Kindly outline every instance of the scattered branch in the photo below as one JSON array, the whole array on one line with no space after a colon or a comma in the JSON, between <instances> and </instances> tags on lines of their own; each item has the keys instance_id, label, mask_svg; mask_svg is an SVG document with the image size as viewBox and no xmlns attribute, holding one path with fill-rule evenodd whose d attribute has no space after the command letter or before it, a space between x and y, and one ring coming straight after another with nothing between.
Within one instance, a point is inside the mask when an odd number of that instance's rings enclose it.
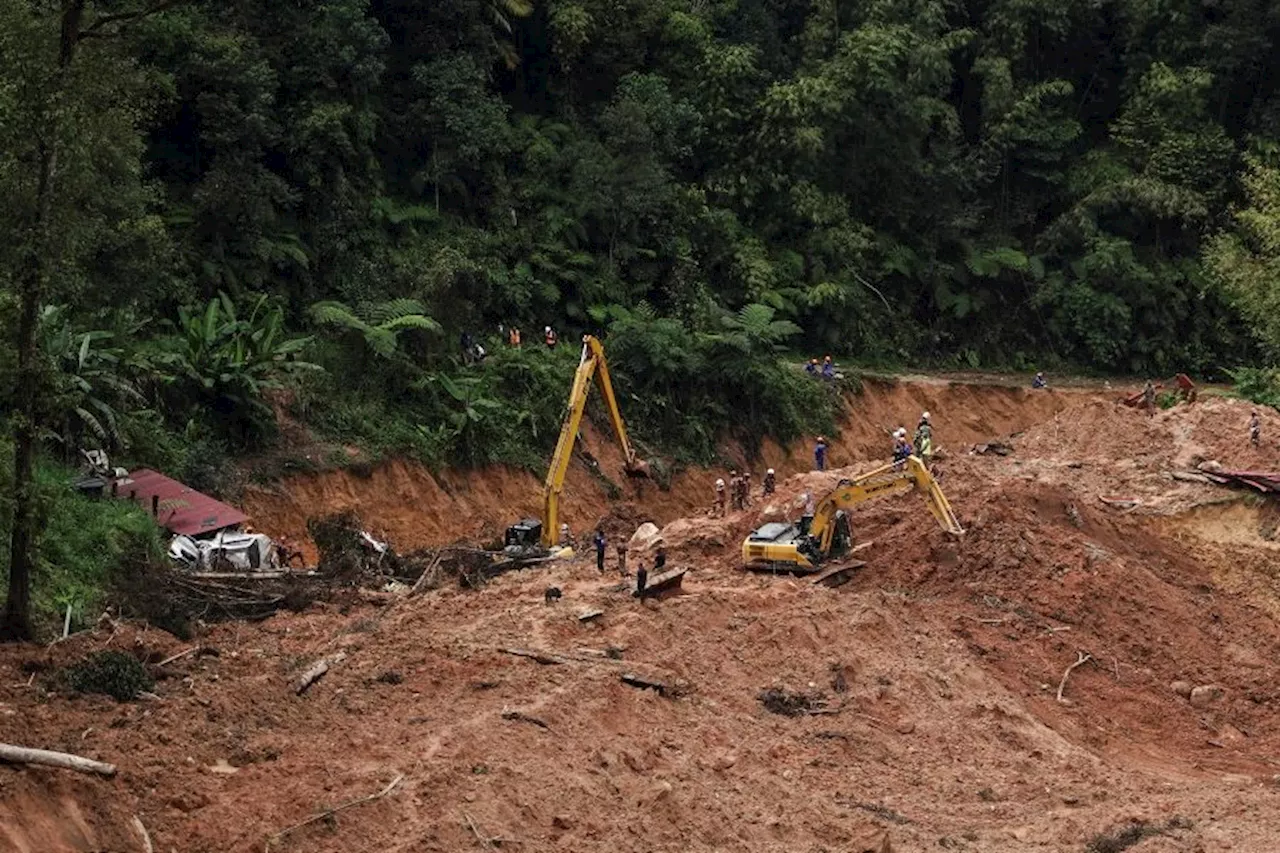
<instances>
[{"instance_id":1,"label":"scattered branch","mask_svg":"<svg viewBox=\"0 0 1280 853\"><path fill-rule=\"evenodd\" d=\"M501 648L500 651L504 653L520 657L531 659L540 664L545 665L556 665L563 664L567 662L565 658L540 651L515 648Z\"/></svg>"},{"instance_id":2,"label":"scattered branch","mask_svg":"<svg viewBox=\"0 0 1280 853\"><path fill-rule=\"evenodd\" d=\"M338 813L347 809L383 798L390 794L404 780L404 774L397 774L395 778L384 788L378 792L368 796L353 800L343 804L316 814L300 822L290 826L276 833L268 838L265 847L268 852L272 844L289 834L313 823L333 817Z\"/></svg>"},{"instance_id":3,"label":"scattered branch","mask_svg":"<svg viewBox=\"0 0 1280 853\"><path fill-rule=\"evenodd\" d=\"M550 730L550 726L545 721L519 711L506 710L504 709L501 714L502 719L507 720L525 722L533 724L545 730Z\"/></svg>"},{"instance_id":4,"label":"scattered branch","mask_svg":"<svg viewBox=\"0 0 1280 853\"><path fill-rule=\"evenodd\" d=\"M154 848L149 833L138 816L134 815L132 818L132 824L139 835L142 842L145 853L154 853Z\"/></svg>"},{"instance_id":5,"label":"scattered branch","mask_svg":"<svg viewBox=\"0 0 1280 853\"><path fill-rule=\"evenodd\" d=\"M481 834L474 821L467 812L462 812L467 825L480 844L483 849L494 849L493 841Z\"/></svg>"},{"instance_id":6,"label":"scattered branch","mask_svg":"<svg viewBox=\"0 0 1280 853\"><path fill-rule=\"evenodd\" d=\"M22 747L0 743L0 761L56 767L84 773L98 774L109 778L117 774L117 766L67 753Z\"/></svg>"},{"instance_id":7,"label":"scattered branch","mask_svg":"<svg viewBox=\"0 0 1280 853\"><path fill-rule=\"evenodd\" d=\"M170 656L159 662L158 667L163 667L178 660L182 659L198 651L200 646L194 646Z\"/></svg>"},{"instance_id":8,"label":"scattered branch","mask_svg":"<svg viewBox=\"0 0 1280 853\"><path fill-rule=\"evenodd\" d=\"M81 38L98 33L103 27L114 24L126 25L182 4L187 0L165 0L150 7L131 12L116 13L104 15L82 30L79 34Z\"/></svg>"},{"instance_id":9,"label":"scattered branch","mask_svg":"<svg viewBox=\"0 0 1280 853\"><path fill-rule=\"evenodd\" d=\"M1078 658L1076 662L1066 668L1064 672L1057 691L1057 701L1061 703L1066 701L1063 696L1063 692L1067 683L1069 676L1074 669L1093 659L1092 656L1084 652L1077 652Z\"/></svg>"}]
</instances>

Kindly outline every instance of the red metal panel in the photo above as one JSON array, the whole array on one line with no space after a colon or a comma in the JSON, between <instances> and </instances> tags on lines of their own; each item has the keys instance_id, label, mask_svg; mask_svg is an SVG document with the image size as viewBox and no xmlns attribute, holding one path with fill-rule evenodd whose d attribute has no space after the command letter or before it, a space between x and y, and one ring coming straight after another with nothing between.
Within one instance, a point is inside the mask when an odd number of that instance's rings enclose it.
<instances>
[{"instance_id":1,"label":"red metal panel","mask_svg":"<svg viewBox=\"0 0 1280 853\"><path fill-rule=\"evenodd\" d=\"M172 533L193 536L211 533L246 522L248 517L237 509L199 492L181 483L150 469L140 469L115 482L116 494L122 498L132 498L150 513L154 498L158 499L158 522Z\"/></svg>"}]
</instances>

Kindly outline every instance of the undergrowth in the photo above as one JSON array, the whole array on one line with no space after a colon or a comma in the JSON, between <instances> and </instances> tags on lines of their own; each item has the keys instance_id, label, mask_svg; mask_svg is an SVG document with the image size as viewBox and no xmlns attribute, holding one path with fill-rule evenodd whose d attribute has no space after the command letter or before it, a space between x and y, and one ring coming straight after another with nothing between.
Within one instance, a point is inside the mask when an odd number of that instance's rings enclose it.
<instances>
[{"instance_id":1,"label":"undergrowth","mask_svg":"<svg viewBox=\"0 0 1280 853\"><path fill-rule=\"evenodd\" d=\"M1235 387L1235 392L1249 401L1280 410L1280 367L1261 368L1242 367L1229 371Z\"/></svg>"},{"instance_id":2,"label":"undergrowth","mask_svg":"<svg viewBox=\"0 0 1280 853\"><path fill-rule=\"evenodd\" d=\"M108 695L122 702L135 700L142 692L150 691L154 686L154 681L142 663L136 658L126 653L114 650L102 650L63 670L62 680L69 689L81 693Z\"/></svg>"},{"instance_id":3,"label":"undergrowth","mask_svg":"<svg viewBox=\"0 0 1280 853\"><path fill-rule=\"evenodd\" d=\"M1164 835L1173 830L1190 828L1193 824L1187 819L1177 815L1163 823L1152 823L1145 821L1135 821L1109 831L1097 834L1086 844L1085 853L1121 853L1150 837Z\"/></svg>"},{"instance_id":4,"label":"undergrowth","mask_svg":"<svg viewBox=\"0 0 1280 853\"><path fill-rule=\"evenodd\" d=\"M95 499L76 493L70 485L75 472L61 465L44 459L37 467L36 482L38 530L38 557L32 584L33 619L39 624L60 628L68 606L71 610L71 630L75 630L93 622L100 613L119 570L129 564L157 560L162 553L160 530L146 511L127 500ZM6 445L0 445L0 542L7 541L12 521L11 454ZM0 550L0 579L7 583L9 556L7 547Z\"/></svg>"}]
</instances>

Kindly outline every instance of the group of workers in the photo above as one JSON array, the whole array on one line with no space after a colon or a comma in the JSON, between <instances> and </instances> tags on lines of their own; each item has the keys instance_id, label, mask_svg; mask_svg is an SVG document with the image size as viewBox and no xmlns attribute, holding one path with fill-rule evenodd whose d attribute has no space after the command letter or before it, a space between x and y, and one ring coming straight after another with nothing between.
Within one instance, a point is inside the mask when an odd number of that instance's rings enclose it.
<instances>
[{"instance_id":1,"label":"group of workers","mask_svg":"<svg viewBox=\"0 0 1280 853\"><path fill-rule=\"evenodd\" d=\"M473 335L467 331L462 331L460 338L460 346L464 363L469 365L483 361L487 354L483 345L474 339ZM521 348L523 341L522 333L519 327L512 325L498 324L498 338L513 348ZM556 348L559 341L559 336L552 326L546 325L543 331L543 342L550 349Z\"/></svg>"},{"instance_id":2,"label":"group of workers","mask_svg":"<svg viewBox=\"0 0 1280 853\"><path fill-rule=\"evenodd\" d=\"M718 478L715 482L715 514L724 518L729 508L740 510L748 508L752 502L752 476L750 471L745 471L740 475L736 469L731 471L728 486L723 478ZM768 468L763 479L762 496L766 497L774 493L776 486L776 475L773 468Z\"/></svg>"},{"instance_id":3,"label":"group of workers","mask_svg":"<svg viewBox=\"0 0 1280 853\"><path fill-rule=\"evenodd\" d=\"M656 575L662 572L666 563L666 553L664 544L659 544L655 550L652 570L648 569L642 564L636 569L636 592L639 596L644 593L650 573ZM607 537L602 529L597 528L592 539L596 554L596 563L598 571L603 574L605 570L607 547ZM627 563L628 548L626 542L616 545L617 568L622 578L628 578Z\"/></svg>"},{"instance_id":4,"label":"group of workers","mask_svg":"<svg viewBox=\"0 0 1280 853\"><path fill-rule=\"evenodd\" d=\"M837 372L833 361L831 355L826 355L821 363L815 358L810 360L805 367L806 372L811 376L820 377L827 380L834 380L837 376Z\"/></svg>"}]
</instances>

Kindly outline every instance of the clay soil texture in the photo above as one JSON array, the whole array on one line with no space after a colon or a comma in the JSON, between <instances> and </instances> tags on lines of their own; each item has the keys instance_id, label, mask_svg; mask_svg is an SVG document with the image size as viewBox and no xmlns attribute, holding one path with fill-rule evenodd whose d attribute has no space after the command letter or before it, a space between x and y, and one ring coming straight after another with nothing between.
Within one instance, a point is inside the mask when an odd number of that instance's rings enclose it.
<instances>
[{"instance_id":1,"label":"clay soil texture","mask_svg":"<svg viewBox=\"0 0 1280 853\"><path fill-rule=\"evenodd\" d=\"M683 471L668 492L628 485L611 505L592 476L577 470L563 501L578 529L601 523L616 542L645 520L662 526L669 567L688 568L679 591L639 601L609 559L603 576L591 555L500 576L476 591L450 585L421 595L347 596L258 622L207 625L189 642L137 623L78 634L54 645L0 648L0 741L79 754L119 765L112 780L51 769L0 765L0 851L145 851L140 823L155 851L754 851L1272 851L1280 849L1280 734L1275 662L1280 651L1280 565L1273 500L1172 476L1212 459L1229 468L1276 469L1280 416L1265 411L1261 448L1248 445L1248 404L1212 397L1147 416L1097 387L1042 392L958 382L914 381L868 385L833 444L834 471L808 472L809 446L764 448L753 507L717 519L708 513L716 471ZM537 504L537 479L499 469L444 479L398 464L363 477L313 474L253 498L261 529L303 535L306 513L355 509L406 550L497 530ZM762 520L794 516L804 498L883 461L891 428L932 411L940 481L967 531L957 538L940 531L917 493L869 503L852 512L860 567L842 587L742 571L740 542ZM59 690L51 674L91 652L112 647L154 662L196 645L217 649L156 666L154 697L127 703ZM328 672L299 695L296 679L320 658L332 661ZM766 502L757 493L765 465L779 469L778 493ZM617 458L598 446L602 469L621 480ZM1007 455L971 452L996 440L1012 448Z\"/></svg>"}]
</instances>

